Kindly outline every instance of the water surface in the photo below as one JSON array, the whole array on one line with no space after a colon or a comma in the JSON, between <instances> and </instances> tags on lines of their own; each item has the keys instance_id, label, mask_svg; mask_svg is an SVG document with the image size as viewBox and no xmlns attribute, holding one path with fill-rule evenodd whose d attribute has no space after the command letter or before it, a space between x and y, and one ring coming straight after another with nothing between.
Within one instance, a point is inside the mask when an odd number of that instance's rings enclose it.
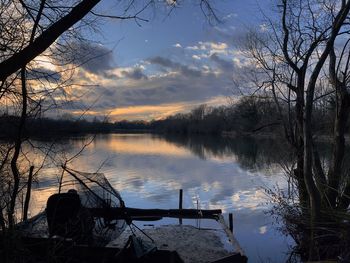
<instances>
[{"instance_id":1,"label":"water surface","mask_svg":"<svg viewBox=\"0 0 350 263\"><path fill-rule=\"evenodd\" d=\"M165 136L146 134L109 134L97 136L94 141L87 146L81 155L70 163L70 167L80 171L94 172L98 169L105 174L111 183L121 194L127 206L145 208L178 208L178 189L184 189L184 208L222 209L226 218L228 213L234 213L234 233L240 244L248 256L250 262L283 262L287 257L288 248L292 241L277 231L272 218L265 213L270 206L264 189L275 187L285 188L285 180L279 164L288 161L286 156L281 153L281 146L270 140L235 139L206 137L195 137ZM35 214L44 207L48 196L57 190L56 186L60 176L57 171L51 168L42 169L33 197L31 213ZM82 145L88 141L87 137L69 138L57 143L68 152L63 156L67 159L80 151ZM44 145L48 142L35 142Z\"/></svg>"}]
</instances>

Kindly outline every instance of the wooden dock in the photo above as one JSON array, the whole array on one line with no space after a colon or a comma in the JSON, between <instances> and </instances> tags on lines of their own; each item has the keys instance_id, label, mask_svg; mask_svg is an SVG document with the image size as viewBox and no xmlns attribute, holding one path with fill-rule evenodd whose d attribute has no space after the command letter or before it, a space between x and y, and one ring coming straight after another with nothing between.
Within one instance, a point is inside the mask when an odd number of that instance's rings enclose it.
<instances>
[{"instance_id":1,"label":"wooden dock","mask_svg":"<svg viewBox=\"0 0 350 263\"><path fill-rule=\"evenodd\" d=\"M44 253L53 253L59 257L57 262L92 262L163 262L220 263L247 263L247 258L233 234L233 218L231 213L229 217L229 227L225 222L220 209L211 210L193 209L182 209L182 192L180 189L179 202L179 209L146 209L125 207L103 208L88 208L93 217L111 220L124 220L129 227L123 232L119 232L115 239L105 246L98 246L94 244L85 245L79 244L70 239L65 239L61 237L49 237L48 228L45 211L32 219L18 225L18 230L22 233L24 245L36 255L43 257L50 256ZM157 249L150 254L143 258L135 258L134 253L126 249L131 236L135 235L135 230L139 231L137 236L140 240L151 241ZM131 222L136 221L156 221L165 217L179 218L179 224L153 227L141 229ZM218 229L209 229L197 228L191 225L182 225L182 219L214 219L217 223ZM230 249L226 249L229 243Z\"/></svg>"}]
</instances>

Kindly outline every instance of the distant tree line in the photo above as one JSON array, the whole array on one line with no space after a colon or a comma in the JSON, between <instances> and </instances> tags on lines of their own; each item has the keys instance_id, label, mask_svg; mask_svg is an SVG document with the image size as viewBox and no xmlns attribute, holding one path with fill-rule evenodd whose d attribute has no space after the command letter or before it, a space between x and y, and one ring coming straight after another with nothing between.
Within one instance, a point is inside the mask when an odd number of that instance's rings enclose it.
<instances>
[{"instance_id":1,"label":"distant tree line","mask_svg":"<svg viewBox=\"0 0 350 263\"><path fill-rule=\"evenodd\" d=\"M281 117L276 108L276 104L268 97L261 97L247 96L241 98L235 103L225 106L212 107L205 105L201 105L186 113L180 113L169 116L165 119L148 121L138 120L131 121L125 120L119 121L112 123L107 120L101 121L96 118L92 121L88 121L83 119L75 120L71 117L69 118L65 117L60 119L40 118L28 119L25 134L28 136L38 136L43 137L58 134L65 134L70 135L86 133L134 132L151 132L177 134L207 134L218 135L224 132L234 135L246 135L269 134L280 135L282 131ZM314 129L321 135L328 135L331 131L332 115L335 111L329 110L335 107L333 100L329 99L315 105L315 112L313 122ZM4 138L10 138L14 135L19 123L19 117L4 115L0 117L0 135ZM282 112L286 115L294 111L282 106ZM350 130L347 125L347 132Z\"/></svg>"},{"instance_id":2,"label":"distant tree line","mask_svg":"<svg viewBox=\"0 0 350 263\"><path fill-rule=\"evenodd\" d=\"M273 103L268 99L253 97L242 97L239 101L228 106L212 107L201 105L195 108L190 113L180 113L169 117L163 120L153 122L155 130L161 131L167 133L194 134L220 134L225 131L228 132L233 132L236 134L244 134L253 133L262 130L265 132L278 132L277 128L280 122Z\"/></svg>"},{"instance_id":3,"label":"distant tree line","mask_svg":"<svg viewBox=\"0 0 350 263\"><path fill-rule=\"evenodd\" d=\"M28 118L26 128L23 134L27 137L45 137L55 135L55 134L60 135L76 135L84 133L101 133L112 132L114 125L113 123L97 121L97 120L92 121L88 121L83 119L79 120L69 119L32 118ZM0 117L0 137L7 139L14 139L16 129L17 129L20 122L19 118L15 116L4 115Z\"/></svg>"},{"instance_id":4,"label":"distant tree line","mask_svg":"<svg viewBox=\"0 0 350 263\"><path fill-rule=\"evenodd\" d=\"M285 103L281 102L278 109L271 96L264 94L267 96L246 96L228 106L212 107L201 105L195 108L190 113L181 113L168 117L163 120L154 121L144 124L154 130L166 133L191 134L219 134L226 132L236 135L247 135L268 134L283 135L283 120L289 119L291 120L296 119L294 107ZM316 135L327 135L331 134L333 128L332 123L334 119L336 105L334 100L331 96L326 99L320 99L314 106L314 113L312 121L312 125ZM349 131L349 121L346 128L347 134Z\"/></svg>"}]
</instances>

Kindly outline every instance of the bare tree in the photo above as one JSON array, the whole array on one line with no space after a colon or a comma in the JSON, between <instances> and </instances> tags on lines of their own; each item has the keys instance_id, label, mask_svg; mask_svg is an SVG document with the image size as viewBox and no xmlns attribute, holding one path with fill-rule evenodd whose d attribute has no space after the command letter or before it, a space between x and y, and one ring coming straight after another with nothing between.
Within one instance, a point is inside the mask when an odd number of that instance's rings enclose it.
<instances>
[{"instance_id":1,"label":"bare tree","mask_svg":"<svg viewBox=\"0 0 350 263\"><path fill-rule=\"evenodd\" d=\"M350 76L349 67L350 56L349 49L349 41L348 39L341 50L339 55L337 56L333 47L330 53L329 72L330 80L335 92L335 109L333 131L333 147L332 160L327 174L329 186L327 190L327 199L332 207L338 207L345 210L349 207L350 201L350 189L349 172L345 163L345 135L347 122L349 117L350 105L349 80Z\"/></svg>"},{"instance_id":2,"label":"bare tree","mask_svg":"<svg viewBox=\"0 0 350 263\"><path fill-rule=\"evenodd\" d=\"M318 1L311 0L301 1L279 0L277 4L278 21L267 18L266 21L269 31L250 34L248 41L248 47L249 53L256 63L260 75L261 87L270 90L277 105L283 122L286 138L294 146L296 154L296 167L292 175L296 180L299 190L300 206L306 215L310 210L311 235L310 239L311 247L316 243L317 227L331 218L324 211L346 211L349 205L348 184L349 179L348 173L344 168L344 134L349 112L347 84L348 68L347 50L348 44L346 43L338 58L335 51L338 48L335 44L337 39L342 39L344 34L348 31L348 18L350 7L350 1L334 1L330 0ZM322 165L314 139L313 116L317 101L322 97L332 96L335 91L336 110L333 133L333 158L327 166ZM333 86L333 90L321 88L329 77ZM311 260L317 256L311 250L309 254ZM290 114L293 108L295 113ZM324 171L328 168L328 173Z\"/></svg>"}]
</instances>

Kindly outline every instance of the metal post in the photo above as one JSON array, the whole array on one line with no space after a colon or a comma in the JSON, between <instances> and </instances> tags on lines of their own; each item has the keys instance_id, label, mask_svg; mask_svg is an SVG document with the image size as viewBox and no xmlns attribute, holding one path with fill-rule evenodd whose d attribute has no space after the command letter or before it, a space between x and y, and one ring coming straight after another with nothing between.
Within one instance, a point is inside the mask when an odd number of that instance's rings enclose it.
<instances>
[{"instance_id":1,"label":"metal post","mask_svg":"<svg viewBox=\"0 0 350 263\"><path fill-rule=\"evenodd\" d=\"M233 214L231 213L229 213L229 228L232 233L233 233Z\"/></svg>"}]
</instances>

